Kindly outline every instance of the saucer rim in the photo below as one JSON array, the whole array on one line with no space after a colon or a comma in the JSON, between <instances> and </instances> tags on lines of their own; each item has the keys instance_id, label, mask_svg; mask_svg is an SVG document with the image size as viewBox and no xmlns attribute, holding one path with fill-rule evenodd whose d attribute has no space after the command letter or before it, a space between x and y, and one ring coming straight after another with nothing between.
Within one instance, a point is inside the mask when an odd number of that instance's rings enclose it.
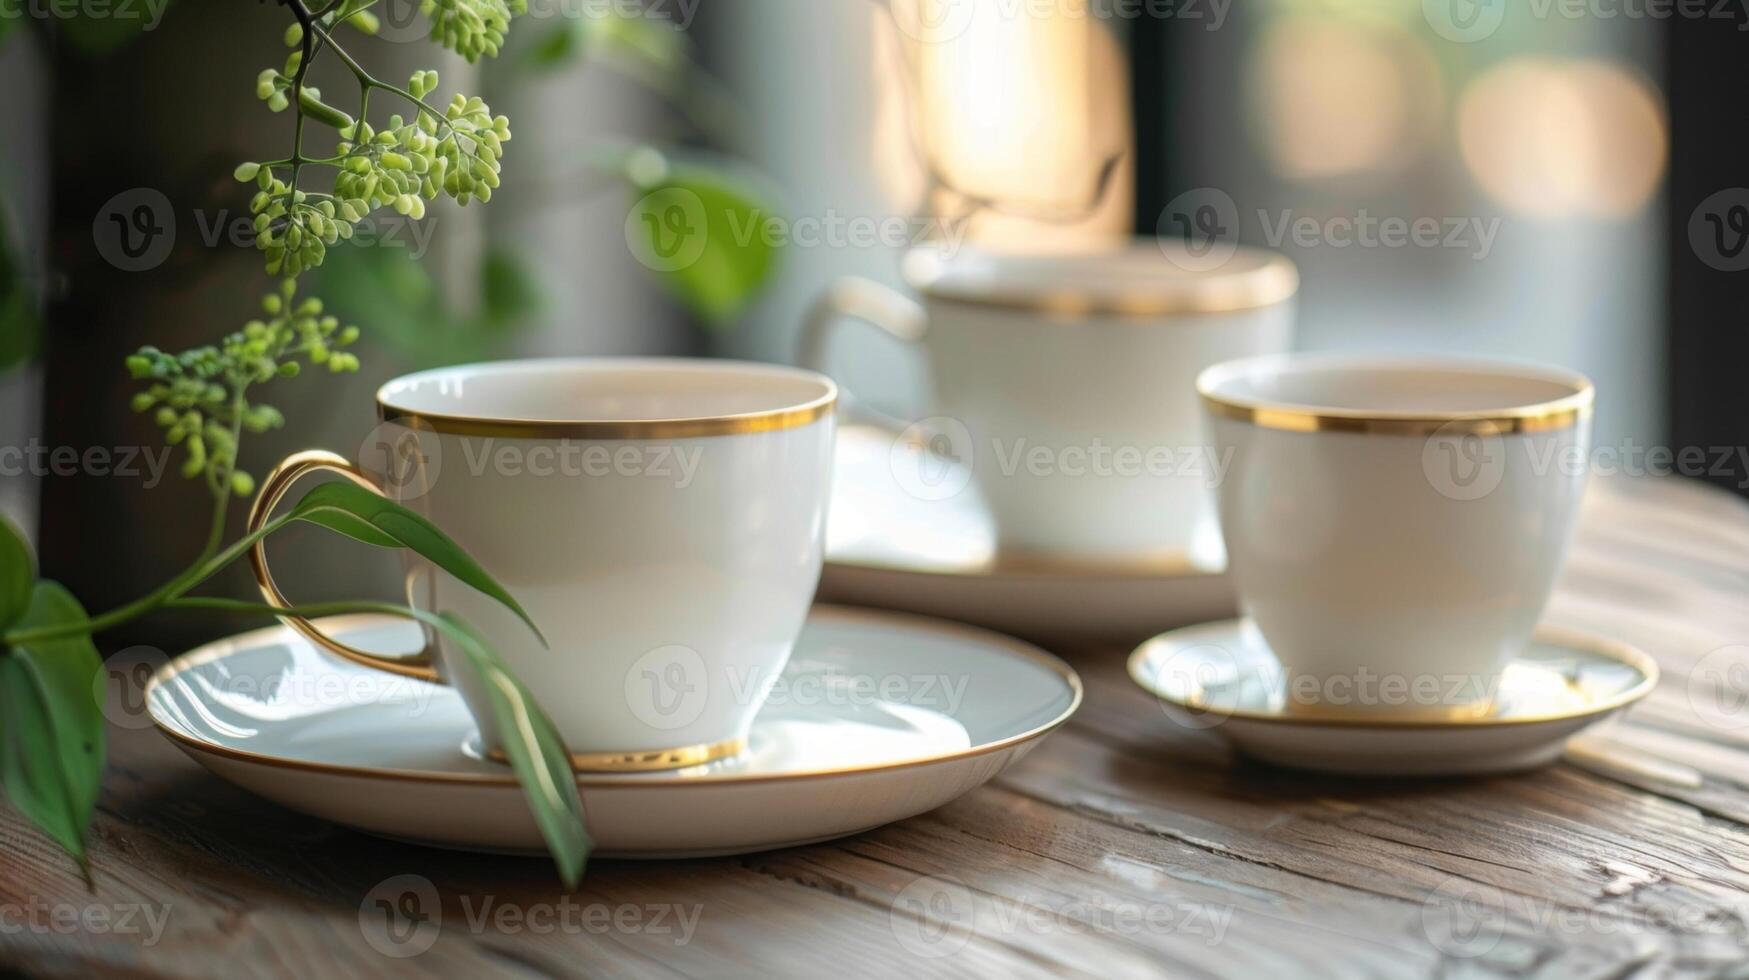
<instances>
[{"instance_id":1,"label":"saucer rim","mask_svg":"<svg viewBox=\"0 0 1749 980\"><path fill-rule=\"evenodd\" d=\"M1595 654L1633 668L1641 674L1640 683L1604 701L1560 713L1504 718L1485 716L1468 719L1412 719L1384 717L1295 715L1246 709L1219 711L1162 693L1144 679L1143 664L1151 647L1179 633L1216 627L1239 628L1245 619L1241 617L1189 625L1160 633L1139 645L1126 660L1126 672L1135 685L1165 704L1231 720L1316 728L1378 728L1420 731L1494 729L1549 724L1608 714L1641 700L1655 688L1660 679L1660 669L1655 659L1639 648L1624 641L1581 630L1544 623L1537 626L1532 635L1533 642Z\"/></svg>"},{"instance_id":2,"label":"saucer rim","mask_svg":"<svg viewBox=\"0 0 1749 980\"><path fill-rule=\"evenodd\" d=\"M1158 582L1184 580L1212 580L1227 576L1227 570L1197 563L1188 549L1177 549L1152 558L1112 560L998 550L988 561L956 567L928 567L888 560L853 558L828 553L824 561L827 566L867 571L959 580L1018 580L1037 581L1055 578L1090 578L1106 581Z\"/></svg>"},{"instance_id":3,"label":"saucer rim","mask_svg":"<svg viewBox=\"0 0 1749 980\"><path fill-rule=\"evenodd\" d=\"M927 616L831 604L815 604L807 616L841 622L915 626L935 633L957 634L969 640L993 646L1050 671L1068 686L1071 697L1065 709L1047 722L1016 734L965 749L891 762L774 773L671 777L682 770L611 775L575 773L575 783L581 788L634 790L737 785L861 776L958 761L1001 752L1044 737L1069 720L1084 702L1084 686L1077 672L1065 661L1031 644L990 630ZM185 751L251 764L331 776L426 783L519 787L515 774L450 773L313 762L225 746L172 728L159 718L152 696L157 687L190 670L224 658L273 637L300 639L290 626L284 623L228 636L194 648L155 670L143 692L148 717L159 731ZM311 622L337 629L360 623L379 623L396 618L372 612L320 618Z\"/></svg>"}]
</instances>

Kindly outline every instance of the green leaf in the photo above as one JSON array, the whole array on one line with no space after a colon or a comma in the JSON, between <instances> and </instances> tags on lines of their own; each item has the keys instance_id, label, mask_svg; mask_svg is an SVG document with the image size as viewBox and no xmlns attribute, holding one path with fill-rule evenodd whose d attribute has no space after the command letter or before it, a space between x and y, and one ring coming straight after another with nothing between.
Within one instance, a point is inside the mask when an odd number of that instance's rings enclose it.
<instances>
[{"instance_id":1,"label":"green leaf","mask_svg":"<svg viewBox=\"0 0 1749 980\"><path fill-rule=\"evenodd\" d=\"M102 663L88 634L18 645L0 652L0 778L12 803L85 866L85 834L98 793L105 756L103 718L93 691ZM27 611L17 624L24 628L52 627L86 620L86 614L75 598L56 582L36 582Z\"/></svg>"},{"instance_id":2,"label":"green leaf","mask_svg":"<svg viewBox=\"0 0 1749 980\"><path fill-rule=\"evenodd\" d=\"M30 604L36 575L33 559L21 532L3 517L0 517L0 630L4 630L24 615Z\"/></svg>"},{"instance_id":3,"label":"green leaf","mask_svg":"<svg viewBox=\"0 0 1749 980\"><path fill-rule=\"evenodd\" d=\"M567 888L575 888L580 881L591 845L585 826L585 817L569 755L557 731L526 688L510 674L496 654L470 626L453 614L443 613L433 617L420 617L443 630L464 655L461 666L473 673L491 703L491 712L498 736Z\"/></svg>"},{"instance_id":4,"label":"green leaf","mask_svg":"<svg viewBox=\"0 0 1749 980\"><path fill-rule=\"evenodd\" d=\"M532 315L540 306L539 290L526 269L520 262L503 253L493 252L486 256L482 270L482 318L496 330L510 326Z\"/></svg>"},{"instance_id":5,"label":"green leaf","mask_svg":"<svg viewBox=\"0 0 1749 980\"><path fill-rule=\"evenodd\" d=\"M697 315L720 327L731 324L766 285L775 267L776 242L765 228L776 212L749 184L722 170L692 165L674 168L657 182L637 186L642 195L627 226L642 236L634 242L640 260L655 273L665 288Z\"/></svg>"},{"instance_id":6,"label":"green leaf","mask_svg":"<svg viewBox=\"0 0 1749 980\"><path fill-rule=\"evenodd\" d=\"M526 59L530 66L545 70L556 69L572 62L582 49L587 29L584 19L579 18L567 22L547 32L529 49Z\"/></svg>"},{"instance_id":7,"label":"green leaf","mask_svg":"<svg viewBox=\"0 0 1749 980\"><path fill-rule=\"evenodd\" d=\"M513 612L545 643L545 637L517 601L456 543L425 518L369 490L350 483L326 483L311 489L291 512L290 517L323 526L363 542L381 547L409 548L464 583L499 601Z\"/></svg>"}]
</instances>

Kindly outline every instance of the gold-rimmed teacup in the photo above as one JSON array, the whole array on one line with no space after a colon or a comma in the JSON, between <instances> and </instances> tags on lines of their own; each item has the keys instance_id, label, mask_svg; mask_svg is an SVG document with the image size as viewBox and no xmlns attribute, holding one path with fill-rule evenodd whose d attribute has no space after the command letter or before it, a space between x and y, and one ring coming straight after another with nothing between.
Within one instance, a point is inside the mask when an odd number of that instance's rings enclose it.
<instances>
[{"instance_id":1,"label":"gold-rimmed teacup","mask_svg":"<svg viewBox=\"0 0 1749 980\"><path fill-rule=\"evenodd\" d=\"M726 361L597 358L512 361L437 369L390 381L376 395L382 423L363 448L369 469L327 452L295 453L268 478L250 516L251 529L261 526L296 481L320 470L338 474L416 510L450 535L517 598L552 644L546 649L514 615L492 600L416 558L409 563L408 601L416 607L455 613L483 633L551 717L581 770L677 769L736 754L798 637L819 581L833 442L836 387L821 374L787 367ZM332 641L305 620L291 618L299 632L342 656L379 669L457 686L477 720L491 704L466 673L448 669L442 640L412 657L389 658ZM277 606L287 605L259 546L252 556L264 596ZM479 725L487 753L500 752L491 723Z\"/></svg>"},{"instance_id":2,"label":"gold-rimmed teacup","mask_svg":"<svg viewBox=\"0 0 1749 980\"><path fill-rule=\"evenodd\" d=\"M1507 662L1526 645L1547 602L1573 529L1585 481L1593 387L1581 374L1552 367L1457 359L1295 354L1230 362L1207 369L1197 379L1214 448L1232 458L1217 495L1222 532L1242 612L1254 621L1288 677L1295 678L1292 709L1327 717L1349 714L1461 719L1486 712Z\"/></svg>"}]
</instances>

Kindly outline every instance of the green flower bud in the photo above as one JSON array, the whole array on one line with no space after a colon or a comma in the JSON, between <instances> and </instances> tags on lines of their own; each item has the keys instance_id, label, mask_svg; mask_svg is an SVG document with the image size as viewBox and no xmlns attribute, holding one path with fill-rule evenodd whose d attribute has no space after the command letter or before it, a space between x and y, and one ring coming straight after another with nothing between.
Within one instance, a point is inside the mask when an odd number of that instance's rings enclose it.
<instances>
[{"instance_id":1,"label":"green flower bud","mask_svg":"<svg viewBox=\"0 0 1749 980\"><path fill-rule=\"evenodd\" d=\"M250 162L244 162L236 167L233 172L234 178L240 182L249 182L255 179L261 168L258 163Z\"/></svg>"},{"instance_id":2,"label":"green flower bud","mask_svg":"<svg viewBox=\"0 0 1749 980\"><path fill-rule=\"evenodd\" d=\"M284 42L287 47L299 47L302 43L304 35L302 25L299 23L293 22L284 32Z\"/></svg>"},{"instance_id":3,"label":"green flower bud","mask_svg":"<svg viewBox=\"0 0 1749 980\"><path fill-rule=\"evenodd\" d=\"M240 498L248 498L254 493L255 485L254 478L244 471L232 471L230 478L230 486L234 495Z\"/></svg>"},{"instance_id":4,"label":"green flower bud","mask_svg":"<svg viewBox=\"0 0 1749 980\"><path fill-rule=\"evenodd\" d=\"M131 402L131 407L134 412L143 412L149 409L155 404L156 400L151 394L142 392L135 395Z\"/></svg>"},{"instance_id":5,"label":"green flower bud","mask_svg":"<svg viewBox=\"0 0 1749 980\"><path fill-rule=\"evenodd\" d=\"M289 361L279 365L277 370L280 376L286 378L295 378L300 372L300 365L294 361Z\"/></svg>"}]
</instances>

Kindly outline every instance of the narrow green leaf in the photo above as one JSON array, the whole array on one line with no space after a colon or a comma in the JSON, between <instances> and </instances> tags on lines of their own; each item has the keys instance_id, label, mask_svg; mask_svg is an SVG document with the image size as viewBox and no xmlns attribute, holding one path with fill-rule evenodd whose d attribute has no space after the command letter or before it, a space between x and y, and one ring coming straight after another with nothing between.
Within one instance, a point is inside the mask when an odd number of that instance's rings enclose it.
<instances>
[{"instance_id":1,"label":"narrow green leaf","mask_svg":"<svg viewBox=\"0 0 1749 980\"><path fill-rule=\"evenodd\" d=\"M639 259L656 274L659 282L688 308L719 328L731 325L766 285L775 269L778 239L769 226L778 214L750 185L724 170L692 165L676 167L660 182L636 187L643 194L630 219L639 237L634 243Z\"/></svg>"},{"instance_id":2,"label":"narrow green leaf","mask_svg":"<svg viewBox=\"0 0 1749 980\"><path fill-rule=\"evenodd\" d=\"M4 630L24 615L30 604L36 576L33 559L21 532L3 517L0 517L0 631Z\"/></svg>"},{"instance_id":3,"label":"narrow green leaf","mask_svg":"<svg viewBox=\"0 0 1749 980\"><path fill-rule=\"evenodd\" d=\"M585 817L567 750L555 728L528 691L508 671L491 648L471 627L454 614L442 613L435 617L436 624L464 655L461 665L475 673L479 688L487 692L497 733L567 889L576 887L581 878L591 845L585 826Z\"/></svg>"},{"instance_id":4,"label":"narrow green leaf","mask_svg":"<svg viewBox=\"0 0 1749 980\"><path fill-rule=\"evenodd\" d=\"M493 598L514 612L545 643L544 636L521 605L465 551L427 519L377 494L351 483L326 483L311 489L291 512L291 517L323 526L372 545L409 548L464 583Z\"/></svg>"},{"instance_id":5,"label":"narrow green leaf","mask_svg":"<svg viewBox=\"0 0 1749 980\"><path fill-rule=\"evenodd\" d=\"M85 834L99 790L105 755L103 718L93 692L101 661L89 636L79 636L20 645L0 653L0 778L12 803L85 866ZM84 621L87 615L74 597L56 582L41 581L35 584L29 606L19 625L28 629Z\"/></svg>"}]
</instances>

